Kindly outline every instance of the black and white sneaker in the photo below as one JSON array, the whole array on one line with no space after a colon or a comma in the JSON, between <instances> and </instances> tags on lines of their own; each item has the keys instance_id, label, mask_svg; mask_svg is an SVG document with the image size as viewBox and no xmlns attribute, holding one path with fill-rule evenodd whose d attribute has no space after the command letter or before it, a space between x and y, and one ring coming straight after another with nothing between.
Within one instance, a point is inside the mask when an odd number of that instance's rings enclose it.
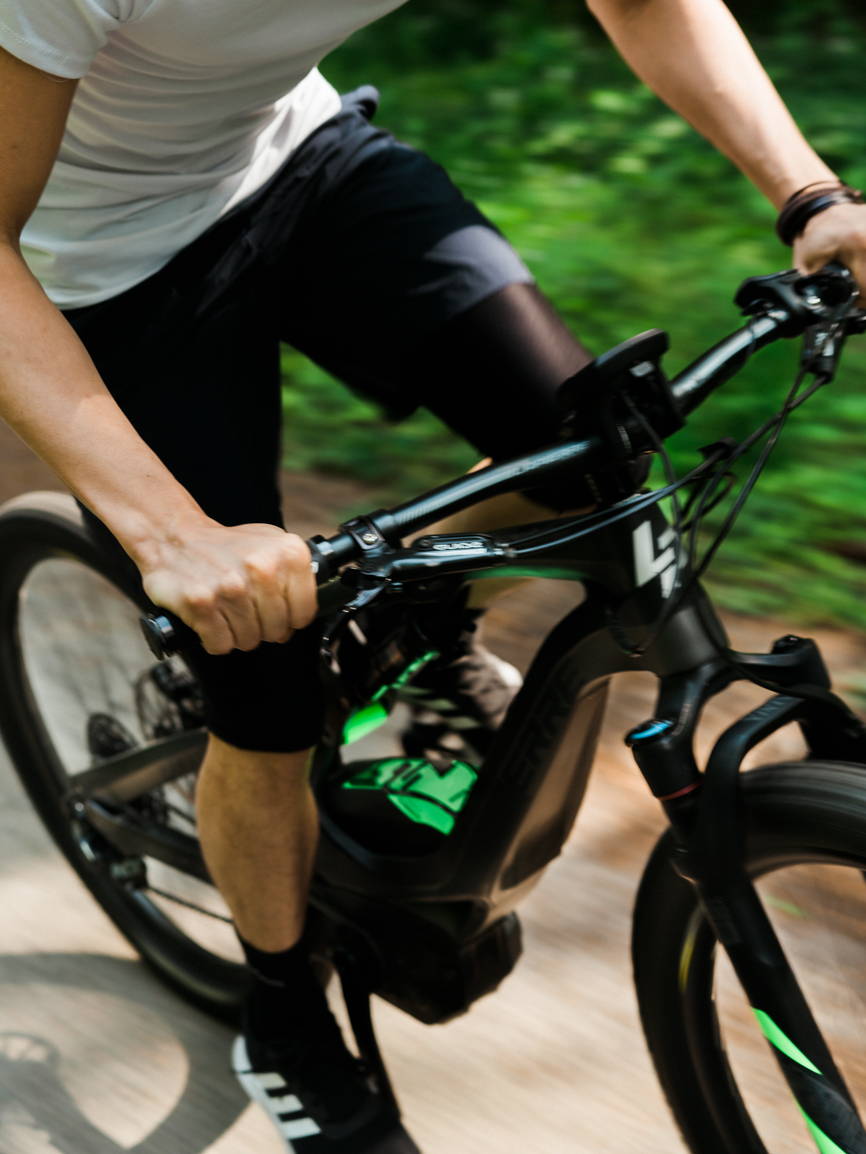
<instances>
[{"instance_id":1,"label":"black and white sneaker","mask_svg":"<svg viewBox=\"0 0 866 1154\"><path fill-rule=\"evenodd\" d=\"M471 622L448 653L428 663L398 693L398 698L410 706L412 717L411 724L401 737L408 757L424 757L434 750L454 755L467 748L477 755L484 755L510 704L522 684L522 677L516 668L490 651L478 641L474 620L470 618Z\"/></svg>"},{"instance_id":2,"label":"black and white sneaker","mask_svg":"<svg viewBox=\"0 0 866 1154\"><path fill-rule=\"evenodd\" d=\"M341 1042L336 1046L330 1037L325 1043L301 1047L268 1045L254 1047L255 1060L251 1060L247 1039L242 1036L235 1041L231 1066L249 1097L266 1111L283 1139L290 1154L420 1154L419 1149L403 1127L393 1103L381 1094L374 1081L367 1077L363 1064L351 1055Z\"/></svg>"}]
</instances>

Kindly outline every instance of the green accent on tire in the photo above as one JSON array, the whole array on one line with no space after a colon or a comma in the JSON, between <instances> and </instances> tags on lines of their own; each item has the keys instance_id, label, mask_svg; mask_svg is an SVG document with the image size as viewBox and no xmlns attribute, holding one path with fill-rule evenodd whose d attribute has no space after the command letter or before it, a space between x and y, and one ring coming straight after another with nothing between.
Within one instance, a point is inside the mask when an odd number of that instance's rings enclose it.
<instances>
[{"instance_id":1,"label":"green accent on tire","mask_svg":"<svg viewBox=\"0 0 866 1154\"><path fill-rule=\"evenodd\" d=\"M457 817L465 807L478 776L477 771L466 762L455 760L441 770L425 759L387 758L366 765L341 785L343 789L380 791L411 821L428 826L447 836L454 830Z\"/></svg>"},{"instance_id":2,"label":"green accent on tire","mask_svg":"<svg viewBox=\"0 0 866 1154\"><path fill-rule=\"evenodd\" d=\"M351 744L377 729L386 721L389 715L385 707L377 703L371 703L351 715L345 723L343 731L343 744Z\"/></svg>"},{"instance_id":3,"label":"green accent on tire","mask_svg":"<svg viewBox=\"0 0 866 1154\"><path fill-rule=\"evenodd\" d=\"M850 1154L837 1144L816 1125L801 1108L806 1123L819 1150L820 1154Z\"/></svg>"},{"instance_id":4,"label":"green accent on tire","mask_svg":"<svg viewBox=\"0 0 866 1154\"><path fill-rule=\"evenodd\" d=\"M820 1075L821 1071L806 1057L765 1012L752 1008L754 1013L765 1036L772 1045L789 1058L810 1071Z\"/></svg>"}]
</instances>

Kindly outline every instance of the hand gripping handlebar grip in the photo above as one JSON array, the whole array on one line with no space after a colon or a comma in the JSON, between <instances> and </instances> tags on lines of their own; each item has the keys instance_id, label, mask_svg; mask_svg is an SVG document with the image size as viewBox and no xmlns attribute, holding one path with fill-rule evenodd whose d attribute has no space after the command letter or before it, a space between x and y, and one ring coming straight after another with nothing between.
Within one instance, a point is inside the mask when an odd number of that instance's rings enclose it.
<instances>
[{"instance_id":1,"label":"hand gripping handlebar grip","mask_svg":"<svg viewBox=\"0 0 866 1154\"><path fill-rule=\"evenodd\" d=\"M308 542L313 560L313 570L318 582L318 609L317 618L325 618L337 612L354 597L354 590L345 585L338 576L326 581L330 571L320 561L334 553L325 538L317 538ZM194 637L194 631L178 619L167 613L147 613L140 617L141 629L149 648L156 658L163 660L179 650L184 631Z\"/></svg>"}]
</instances>

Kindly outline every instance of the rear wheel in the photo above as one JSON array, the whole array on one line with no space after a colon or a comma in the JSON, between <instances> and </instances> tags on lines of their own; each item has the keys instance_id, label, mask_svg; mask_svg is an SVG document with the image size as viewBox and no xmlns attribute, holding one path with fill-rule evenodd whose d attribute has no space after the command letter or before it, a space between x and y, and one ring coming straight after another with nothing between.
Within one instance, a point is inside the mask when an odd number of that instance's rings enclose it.
<instances>
[{"instance_id":1,"label":"rear wheel","mask_svg":"<svg viewBox=\"0 0 866 1154\"><path fill-rule=\"evenodd\" d=\"M672 837L662 838L644 874L635 913L633 953L641 1018L657 1073L689 1148L697 1154L800 1154L815 1145L731 968L697 905L694 888L674 871ZM814 1015L863 1118L866 1107L866 767L852 764L808 762L768 766L742 776L747 866Z\"/></svg>"},{"instance_id":2,"label":"rear wheel","mask_svg":"<svg viewBox=\"0 0 866 1154\"><path fill-rule=\"evenodd\" d=\"M222 900L212 886L147 855L120 852L94 825L76 793L86 793L84 774L112 758L137 749L145 765L169 758L169 782L108 810L110 815L143 822L195 845L194 777L205 746L196 684L180 659L155 663L139 631L140 595L124 575L112 571L88 534L73 498L57 493L33 493L0 505L0 730L18 776L55 841L110 918L158 972L189 997L220 1015L234 1018L244 985L241 955Z\"/></svg>"}]
</instances>

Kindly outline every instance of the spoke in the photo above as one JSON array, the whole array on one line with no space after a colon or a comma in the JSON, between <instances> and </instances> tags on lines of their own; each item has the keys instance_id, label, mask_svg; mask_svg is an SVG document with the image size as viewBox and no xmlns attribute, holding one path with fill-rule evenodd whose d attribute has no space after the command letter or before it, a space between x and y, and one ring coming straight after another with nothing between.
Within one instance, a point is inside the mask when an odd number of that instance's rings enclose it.
<instances>
[{"instance_id":1,"label":"spoke","mask_svg":"<svg viewBox=\"0 0 866 1154\"><path fill-rule=\"evenodd\" d=\"M188 900L148 884L142 887L137 887L140 893L143 890L188 909L195 911L216 920L230 925L234 924L232 918L208 909Z\"/></svg>"}]
</instances>

